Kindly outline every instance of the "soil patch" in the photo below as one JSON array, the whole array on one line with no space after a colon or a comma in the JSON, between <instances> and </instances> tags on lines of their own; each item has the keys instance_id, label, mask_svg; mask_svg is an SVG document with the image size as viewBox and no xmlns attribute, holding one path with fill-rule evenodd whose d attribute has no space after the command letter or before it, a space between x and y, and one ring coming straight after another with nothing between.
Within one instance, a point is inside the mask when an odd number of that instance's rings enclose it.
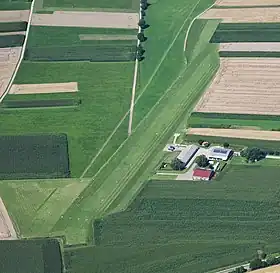
<instances>
[{"instance_id":1,"label":"soil patch","mask_svg":"<svg viewBox=\"0 0 280 273\"><path fill-rule=\"evenodd\" d=\"M85 27L108 28L114 28L137 29L138 25L139 15L136 13L122 13L100 12L80 12L60 11L56 11L52 14L37 14L35 13L32 17L32 25L45 26L58 26L81 27Z\"/></svg>"},{"instance_id":2,"label":"soil patch","mask_svg":"<svg viewBox=\"0 0 280 273\"><path fill-rule=\"evenodd\" d=\"M12 11L0 11L0 22L13 22L28 21L29 15L30 10L14 10Z\"/></svg>"},{"instance_id":3,"label":"soil patch","mask_svg":"<svg viewBox=\"0 0 280 273\"><path fill-rule=\"evenodd\" d=\"M1 198L0 199L0 240L6 240L17 239L17 235L12 222L9 216L5 206Z\"/></svg>"},{"instance_id":4,"label":"soil patch","mask_svg":"<svg viewBox=\"0 0 280 273\"><path fill-rule=\"evenodd\" d=\"M80 34L79 36L80 40L135 40L137 39L136 35L107 35L89 34Z\"/></svg>"},{"instance_id":5,"label":"soil patch","mask_svg":"<svg viewBox=\"0 0 280 273\"><path fill-rule=\"evenodd\" d=\"M11 90L10 88L9 94L29 94L50 93L54 93L73 92L77 92L78 90L78 83L76 82L70 82L66 83L60 83L40 84L16 84L12 85Z\"/></svg>"},{"instance_id":6,"label":"soil patch","mask_svg":"<svg viewBox=\"0 0 280 273\"><path fill-rule=\"evenodd\" d=\"M280 70L280 58L221 58L220 67L213 81L196 106L194 111L199 112L231 113L248 114L280 115L280 80L279 76Z\"/></svg>"},{"instance_id":7,"label":"soil patch","mask_svg":"<svg viewBox=\"0 0 280 273\"><path fill-rule=\"evenodd\" d=\"M267 131L253 130L231 129L222 129L202 128L191 128L187 130L187 134L192 135L214 136L223 137L234 138L249 139L270 140L275 141L279 141L280 139L280 132L274 131Z\"/></svg>"},{"instance_id":8,"label":"soil patch","mask_svg":"<svg viewBox=\"0 0 280 273\"><path fill-rule=\"evenodd\" d=\"M222 19L223 22L229 23L233 23L244 22L242 23L251 22L280 22L280 7L278 8L273 7L271 8L257 7L259 8L251 8L241 9L243 8L216 9L214 8L207 11L199 18L204 19Z\"/></svg>"},{"instance_id":9,"label":"soil patch","mask_svg":"<svg viewBox=\"0 0 280 273\"><path fill-rule=\"evenodd\" d=\"M246 51L265 52L269 52L271 51L276 52L280 52L280 43L278 42L270 42L272 43L265 42L253 43L255 42L245 43L241 42L243 43L220 43L219 46L219 50L222 51L241 51L248 52Z\"/></svg>"}]
</instances>

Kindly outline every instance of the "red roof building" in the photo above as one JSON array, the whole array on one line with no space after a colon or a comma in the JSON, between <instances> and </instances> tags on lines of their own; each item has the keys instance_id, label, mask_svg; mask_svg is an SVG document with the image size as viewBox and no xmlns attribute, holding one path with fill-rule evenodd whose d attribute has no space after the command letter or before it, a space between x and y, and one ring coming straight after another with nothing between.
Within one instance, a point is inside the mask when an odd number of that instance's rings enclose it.
<instances>
[{"instance_id":1,"label":"red roof building","mask_svg":"<svg viewBox=\"0 0 280 273\"><path fill-rule=\"evenodd\" d=\"M200 169L195 169L193 172L193 180L209 180L213 177L214 173L212 170Z\"/></svg>"}]
</instances>

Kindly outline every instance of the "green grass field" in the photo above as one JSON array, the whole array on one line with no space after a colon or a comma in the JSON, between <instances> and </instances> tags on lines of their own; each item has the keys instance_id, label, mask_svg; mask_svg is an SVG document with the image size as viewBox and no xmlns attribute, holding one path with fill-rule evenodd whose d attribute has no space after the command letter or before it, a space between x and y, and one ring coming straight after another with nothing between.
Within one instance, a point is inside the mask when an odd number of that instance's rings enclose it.
<instances>
[{"instance_id":1,"label":"green grass field","mask_svg":"<svg viewBox=\"0 0 280 273\"><path fill-rule=\"evenodd\" d=\"M63 231L52 230L55 224L71 204L79 195L88 184L88 180L79 181L78 179L56 179L54 180L41 180L1 181L0 186L1 196L19 232L22 237L47 236L53 233L63 235Z\"/></svg>"},{"instance_id":2,"label":"green grass field","mask_svg":"<svg viewBox=\"0 0 280 273\"><path fill-rule=\"evenodd\" d=\"M279 217L279 203L280 193L279 180L280 170L275 160L265 165L265 160L259 165L252 164L244 166L234 160L224 171L222 176L210 183L201 182L167 181L153 181L149 182L128 209L123 212L108 216L95 223L95 239L98 247L75 249L66 249L65 255L66 267L70 272L81 272L83 268L79 261L83 258L87 268L85 272L92 272L91 270L108 273L119 272L147 272L151 273L164 272L188 272L192 273L203 272L248 260L255 256L257 250L263 248L268 252L276 252L279 248L278 230L280 226Z\"/></svg>"},{"instance_id":3,"label":"green grass field","mask_svg":"<svg viewBox=\"0 0 280 273\"><path fill-rule=\"evenodd\" d=\"M43 7L45 8L54 7L58 9L59 8L63 9L66 8L81 8L88 9L92 8L107 9L116 9L129 10L133 10L138 11L139 9L139 2L136 0L116 0L112 2L113 1L107 0L78 0L80 1L74 0L44 0L43 3Z\"/></svg>"},{"instance_id":4,"label":"green grass field","mask_svg":"<svg viewBox=\"0 0 280 273\"><path fill-rule=\"evenodd\" d=\"M45 83L58 82L77 81L79 89L78 93L82 101L82 106L77 109L61 109L43 110L39 116L37 110L11 111L3 111L0 123L3 132L8 135L28 133L49 133L62 132L67 134L69 140L70 162L72 177L79 177L91 159L98 151L106 139L123 116L129 107L133 74L133 63L89 63L84 62L62 63L34 63L24 62L21 67L16 79L16 83ZM116 145L122 141L126 135L127 123L125 128L120 133L114 143L111 144L110 149L114 151ZM104 164L104 158L100 158L100 164Z\"/></svg>"},{"instance_id":5,"label":"green grass field","mask_svg":"<svg viewBox=\"0 0 280 273\"><path fill-rule=\"evenodd\" d=\"M5 0L0 2L0 10L25 10L30 9L30 5L31 5L30 1L22 0L13 1L7 0Z\"/></svg>"}]
</instances>

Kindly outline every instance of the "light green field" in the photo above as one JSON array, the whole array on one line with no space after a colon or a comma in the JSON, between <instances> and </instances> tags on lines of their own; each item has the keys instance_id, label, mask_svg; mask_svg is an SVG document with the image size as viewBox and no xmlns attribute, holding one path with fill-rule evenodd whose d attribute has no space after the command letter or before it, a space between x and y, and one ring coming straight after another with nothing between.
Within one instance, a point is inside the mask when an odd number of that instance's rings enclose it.
<instances>
[{"instance_id":1,"label":"light green field","mask_svg":"<svg viewBox=\"0 0 280 273\"><path fill-rule=\"evenodd\" d=\"M1 196L6 206L22 237L32 237L48 235L56 230L51 229L71 204L79 195L88 184L89 180L67 179L57 179L53 180L31 180L9 181L4 181L0 182L0 186ZM63 235L63 231L61 231L60 235Z\"/></svg>"}]
</instances>

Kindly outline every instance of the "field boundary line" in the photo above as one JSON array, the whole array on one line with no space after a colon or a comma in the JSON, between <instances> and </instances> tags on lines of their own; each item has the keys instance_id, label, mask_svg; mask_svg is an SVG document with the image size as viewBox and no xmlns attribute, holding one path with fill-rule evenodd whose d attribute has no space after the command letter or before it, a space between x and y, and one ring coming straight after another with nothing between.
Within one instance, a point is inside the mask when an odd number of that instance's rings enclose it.
<instances>
[{"instance_id":1,"label":"field boundary line","mask_svg":"<svg viewBox=\"0 0 280 273\"><path fill-rule=\"evenodd\" d=\"M33 13L35 2L37 0L33 0L32 4L31 2L30 12L28 20L27 28L25 34L25 39L22 48L21 52L20 57L17 63L12 76L7 87L5 91L0 97L0 103L2 102L5 97L8 93L14 81L24 57L25 50L27 45L28 36L30 31L32 15Z\"/></svg>"},{"instance_id":2,"label":"field boundary line","mask_svg":"<svg viewBox=\"0 0 280 273\"><path fill-rule=\"evenodd\" d=\"M132 92L130 108L129 114L130 113L129 117L128 132L128 136L130 136L132 132L132 125L134 108L135 102L134 104L135 98L136 89L137 83L138 74L139 66L139 62L137 58L137 56L135 62L134 75L132 88ZM139 14L139 20L143 19L142 18L141 11L141 3L140 1ZM140 41L137 36L137 49L140 45ZM142 27L138 26L138 34L141 33L141 28ZM137 55L137 52L136 53Z\"/></svg>"},{"instance_id":3,"label":"field boundary line","mask_svg":"<svg viewBox=\"0 0 280 273\"><path fill-rule=\"evenodd\" d=\"M148 82L139 95L136 100L134 105L137 103L152 81L152 80L156 74L162 63L171 49L174 44L187 21L201 0L199 0L182 24L173 40L170 45L164 53L159 63L154 72L151 76ZM129 113L129 109L117 125L113 131L99 150L98 152L93 158L80 177L80 179L84 177L87 172L90 168L97 158L103 151L113 136L119 128ZM127 140L123 140L125 141L120 145L124 145L122 144Z\"/></svg>"},{"instance_id":4,"label":"field boundary line","mask_svg":"<svg viewBox=\"0 0 280 273\"><path fill-rule=\"evenodd\" d=\"M190 25L187 31L184 42L184 46L183 50L185 53L187 45L187 40L192 26L195 20L209 10L216 4L214 2L211 6L204 11L202 12L194 18L190 24Z\"/></svg>"}]
</instances>

